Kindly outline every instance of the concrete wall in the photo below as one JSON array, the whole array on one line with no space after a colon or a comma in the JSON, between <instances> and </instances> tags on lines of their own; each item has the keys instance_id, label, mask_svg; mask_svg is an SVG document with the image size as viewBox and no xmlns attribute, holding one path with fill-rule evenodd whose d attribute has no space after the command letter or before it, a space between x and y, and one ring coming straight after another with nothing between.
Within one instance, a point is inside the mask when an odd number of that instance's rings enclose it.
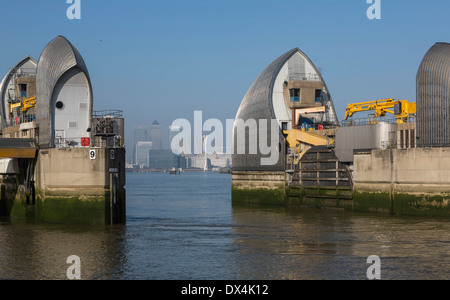
<instances>
[{"instance_id":1,"label":"concrete wall","mask_svg":"<svg viewBox=\"0 0 450 300\"><path fill-rule=\"evenodd\" d=\"M21 180L22 175L8 177L3 179L2 186L2 193L0 199L0 215L8 216L33 221L62 224L98 225L124 223L126 215L125 172L125 148L99 148L95 149L83 148L74 148L58 149L54 148L40 151L36 161L34 177L35 184L32 192L27 192ZM95 150L95 159L91 159L90 154L91 150Z\"/></svg>"},{"instance_id":2,"label":"concrete wall","mask_svg":"<svg viewBox=\"0 0 450 300\"><path fill-rule=\"evenodd\" d=\"M49 191L57 189L63 190L66 189L76 189L77 192L82 192L83 189L88 189L92 191L99 189L102 193L104 189L109 187L109 180L107 158L108 154L106 148L92 149L96 151L96 159L90 159L88 148L68 148L64 149L56 149L40 150L36 171L36 186L43 190Z\"/></svg>"},{"instance_id":3,"label":"concrete wall","mask_svg":"<svg viewBox=\"0 0 450 300\"><path fill-rule=\"evenodd\" d=\"M369 153L355 155L354 168L354 193L355 209L360 210L366 210L413 215L441 215L450 216L450 159L450 148L437 148L427 149L418 148L412 149L373 150Z\"/></svg>"},{"instance_id":4,"label":"concrete wall","mask_svg":"<svg viewBox=\"0 0 450 300\"><path fill-rule=\"evenodd\" d=\"M286 185L286 176L285 172L272 172L266 171L256 172L232 171L232 200L233 204L252 204L275 205L285 205Z\"/></svg>"},{"instance_id":5,"label":"concrete wall","mask_svg":"<svg viewBox=\"0 0 450 300\"><path fill-rule=\"evenodd\" d=\"M438 148L428 149L414 148L416 149L388 150L374 150L369 154L361 154L355 155L354 174L354 180L356 184L387 183L395 183L401 190L403 185L414 185L414 187L402 190L409 192L425 192L429 193L438 192L450 192L450 148ZM392 164L391 161L391 152L392 154Z\"/></svg>"}]
</instances>

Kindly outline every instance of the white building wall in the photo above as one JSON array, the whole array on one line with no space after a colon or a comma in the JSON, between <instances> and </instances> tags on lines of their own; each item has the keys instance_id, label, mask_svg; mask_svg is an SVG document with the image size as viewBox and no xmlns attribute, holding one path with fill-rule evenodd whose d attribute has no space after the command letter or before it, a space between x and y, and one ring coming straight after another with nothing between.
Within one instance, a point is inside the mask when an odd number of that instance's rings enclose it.
<instances>
[{"instance_id":1,"label":"white building wall","mask_svg":"<svg viewBox=\"0 0 450 300\"><path fill-rule=\"evenodd\" d=\"M55 88L52 99L52 118L55 130L54 135L54 139L59 137L68 141L75 141L79 142L82 138L91 136L87 131L90 126L91 106L91 99L89 83L85 74L80 69L72 69L62 76ZM58 104L63 106L58 108Z\"/></svg>"}]
</instances>

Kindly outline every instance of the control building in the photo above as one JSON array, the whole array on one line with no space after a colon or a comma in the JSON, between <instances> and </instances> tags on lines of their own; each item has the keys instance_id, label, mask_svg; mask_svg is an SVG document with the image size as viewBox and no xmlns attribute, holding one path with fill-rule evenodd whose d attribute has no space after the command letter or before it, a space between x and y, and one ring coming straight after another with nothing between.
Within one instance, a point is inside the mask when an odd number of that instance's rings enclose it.
<instances>
[{"instance_id":1,"label":"control building","mask_svg":"<svg viewBox=\"0 0 450 300\"><path fill-rule=\"evenodd\" d=\"M7 73L0 85L0 115L2 128L0 142L0 153L2 185L2 193L0 199L0 215L19 216L52 223L120 223L125 221L125 176L124 121L121 111L104 110L93 112L93 92L91 80L86 64L78 50L64 36L58 36L45 47L37 61L31 57L24 58Z\"/></svg>"}]
</instances>

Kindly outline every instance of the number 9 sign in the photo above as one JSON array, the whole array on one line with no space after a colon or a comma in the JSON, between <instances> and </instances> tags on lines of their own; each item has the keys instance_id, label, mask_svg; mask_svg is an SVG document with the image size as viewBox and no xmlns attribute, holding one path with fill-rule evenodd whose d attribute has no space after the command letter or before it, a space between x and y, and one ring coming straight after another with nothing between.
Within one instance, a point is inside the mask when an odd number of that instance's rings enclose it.
<instances>
[{"instance_id":1,"label":"number 9 sign","mask_svg":"<svg viewBox=\"0 0 450 300\"><path fill-rule=\"evenodd\" d=\"M95 160L96 158L96 150L91 150L93 149L89 150L89 157L91 160Z\"/></svg>"}]
</instances>

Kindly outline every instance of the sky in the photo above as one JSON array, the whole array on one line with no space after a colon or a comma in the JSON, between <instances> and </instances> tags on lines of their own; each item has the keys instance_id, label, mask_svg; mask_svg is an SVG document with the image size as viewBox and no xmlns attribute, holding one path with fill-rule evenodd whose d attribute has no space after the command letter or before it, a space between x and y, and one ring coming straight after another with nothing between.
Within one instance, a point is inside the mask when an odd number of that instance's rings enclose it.
<instances>
[{"instance_id":1,"label":"sky","mask_svg":"<svg viewBox=\"0 0 450 300\"><path fill-rule=\"evenodd\" d=\"M204 120L214 118L221 120L234 119L243 97L255 79L270 63L286 52L296 47L300 48L322 72L323 77L331 93L339 120L343 120L347 102L358 102L389 98L415 100L415 79L421 60L430 47L437 42L450 42L450 2L446 0L418 1L414 0L288 0L284 1L264 0L183 0L162 1L54 0L3 0L0 12L0 23L3 29L0 55L0 78L24 56L30 55L37 60L47 44L58 35L63 35L78 49L87 64L94 90L94 110L115 109L124 111L126 130L125 141L131 141L134 128L139 125L149 127L156 119L163 127L163 135L167 136L168 126L177 118L192 120L195 111L202 111ZM381 19L370 20L366 15L372 1L381 2ZM67 12L73 1L80 1L81 19L68 19Z\"/></svg>"}]
</instances>

